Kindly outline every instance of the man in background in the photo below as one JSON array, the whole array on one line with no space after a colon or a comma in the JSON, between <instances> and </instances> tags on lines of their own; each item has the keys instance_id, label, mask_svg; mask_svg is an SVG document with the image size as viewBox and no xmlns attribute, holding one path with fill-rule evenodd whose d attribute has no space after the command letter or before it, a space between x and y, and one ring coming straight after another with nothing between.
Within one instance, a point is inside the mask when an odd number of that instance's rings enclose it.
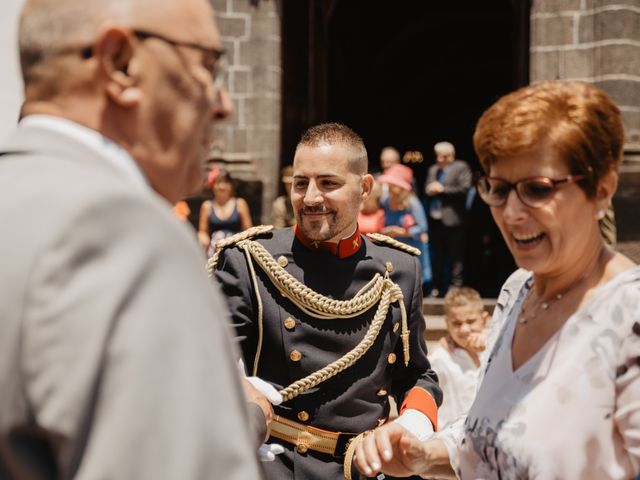
<instances>
[{"instance_id":1,"label":"man in background","mask_svg":"<svg viewBox=\"0 0 640 480\"><path fill-rule=\"evenodd\" d=\"M439 142L434 147L437 162L429 168L427 178L425 191L429 199L429 234L432 252L431 258L433 274L433 285L432 296L444 296L449 284L459 287L463 285L464 235L465 205L466 195L472 184L472 175L469 167L465 161L455 159L455 148L450 142Z\"/></svg>"},{"instance_id":2,"label":"man in background","mask_svg":"<svg viewBox=\"0 0 640 480\"><path fill-rule=\"evenodd\" d=\"M217 479L247 480L260 477L233 350L228 335L223 300L207 278L202 255L191 231L172 215L171 205L199 188L215 121L227 117L232 107L227 92L220 86L220 38L207 0L84 0L28 0L21 17L19 39L25 98L20 125L0 149L0 264L0 478Z\"/></svg>"},{"instance_id":3,"label":"man in background","mask_svg":"<svg viewBox=\"0 0 640 480\"><path fill-rule=\"evenodd\" d=\"M396 148L389 146L382 148L380 156L380 168L383 173L390 167L395 164L399 164L401 159L400 154Z\"/></svg>"},{"instance_id":4,"label":"man in background","mask_svg":"<svg viewBox=\"0 0 640 480\"><path fill-rule=\"evenodd\" d=\"M295 219L290 197L293 178L293 167L291 165L281 168L281 181L284 194L279 196L273 201L272 208L272 223L275 228L284 228L293 226L295 223Z\"/></svg>"}]
</instances>

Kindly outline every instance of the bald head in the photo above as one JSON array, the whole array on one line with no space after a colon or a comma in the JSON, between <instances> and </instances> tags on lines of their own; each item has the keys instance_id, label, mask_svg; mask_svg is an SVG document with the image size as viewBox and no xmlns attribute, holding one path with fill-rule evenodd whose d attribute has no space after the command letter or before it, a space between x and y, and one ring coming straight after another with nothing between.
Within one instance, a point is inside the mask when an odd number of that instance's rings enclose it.
<instances>
[{"instance_id":1,"label":"bald head","mask_svg":"<svg viewBox=\"0 0 640 480\"><path fill-rule=\"evenodd\" d=\"M309 128L303 135L296 148L296 152L301 146L314 147L319 147L325 145L343 145L353 154L346 160L349 162L348 167L351 172L360 175L365 175L368 171L368 159L367 152L361 137L348 127L342 124L336 123L324 123Z\"/></svg>"},{"instance_id":2,"label":"bald head","mask_svg":"<svg viewBox=\"0 0 640 480\"><path fill-rule=\"evenodd\" d=\"M54 56L67 52L79 53L85 48L92 45L100 31L107 26L156 31L170 33L174 29L179 36L185 34L179 30L186 24L188 32L195 31L196 40L203 36L199 32L209 32L213 23L213 13L207 0L189 0L178 2L168 0L26 0L20 17L19 36L20 57L23 79L26 85L33 79L35 70ZM186 8L186 3L197 3L199 8Z\"/></svg>"},{"instance_id":3,"label":"bald head","mask_svg":"<svg viewBox=\"0 0 640 480\"><path fill-rule=\"evenodd\" d=\"M76 0L27 0L20 16L19 39L20 57L23 76L25 83L31 80L34 68L59 53L75 49L79 50L92 44L100 28L107 22L125 27L133 25L133 0L84 0L80 3Z\"/></svg>"},{"instance_id":4,"label":"bald head","mask_svg":"<svg viewBox=\"0 0 640 480\"><path fill-rule=\"evenodd\" d=\"M42 114L61 117L99 132L129 152L156 191L173 203L198 190L202 183L203 164L208 154L207 149L214 137L213 124L229 115L231 104L226 88L214 85L221 68L219 62L221 43L210 0L27 0L21 16L19 38L25 88L24 115Z\"/></svg>"},{"instance_id":5,"label":"bald head","mask_svg":"<svg viewBox=\"0 0 640 480\"><path fill-rule=\"evenodd\" d=\"M400 154L396 148L388 146L383 149L380 155L380 166L383 171L386 170L393 165L400 163Z\"/></svg>"}]
</instances>

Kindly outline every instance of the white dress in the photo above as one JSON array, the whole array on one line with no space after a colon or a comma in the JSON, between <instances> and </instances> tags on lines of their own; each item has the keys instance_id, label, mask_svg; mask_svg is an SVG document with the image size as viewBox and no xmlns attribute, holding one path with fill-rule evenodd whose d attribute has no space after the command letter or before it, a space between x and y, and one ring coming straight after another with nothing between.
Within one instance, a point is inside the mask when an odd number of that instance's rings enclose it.
<instances>
[{"instance_id":1,"label":"white dress","mask_svg":"<svg viewBox=\"0 0 640 480\"><path fill-rule=\"evenodd\" d=\"M432 369L437 373L439 384L443 393L443 401L438 410L438 426L440 430L460 416L467 413L473 402L476 393L480 369L475 364L468 352L461 348L456 348L450 353L444 348L437 348L429 357Z\"/></svg>"},{"instance_id":2,"label":"white dress","mask_svg":"<svg viewBox=\"0 0 640 480\"><path fill-rule=\"evenodd\" d=\"M458 478L469 479L633 479L640 470L640 266L617 276L601 288L586 304L570 317L559 331L532 357L514 372L512 368L511 344L516 321L530 285L531 273L520 270L513 274L501 291L492 325L483 379L474 402L466 418L461 418L438 435L445 441Z\"/></svg>"}]
</instances>

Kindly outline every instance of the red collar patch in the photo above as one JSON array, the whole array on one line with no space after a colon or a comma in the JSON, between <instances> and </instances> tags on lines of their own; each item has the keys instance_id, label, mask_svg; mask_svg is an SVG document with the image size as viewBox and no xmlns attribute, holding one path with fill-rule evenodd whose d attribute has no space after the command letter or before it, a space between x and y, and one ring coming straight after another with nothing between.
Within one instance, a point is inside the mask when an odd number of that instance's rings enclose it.
<instances>
[{"instance_id":1,"label":"red collar patch","mask_svg":"<svg viewBox=\"0 0 640 480\"><path fill-rule=\"evenodd\" d=\"M358 252L362 245L362 240L359 228L357 227L355 232L350 236L341 240L337 243L324 241L316 241L308 239L301 231L296 223L294 227L294 232L297 239L308 249L312 251L317 251L328 252L336 256L341 259L347 258Z\"/></svg>"}]
</instances>

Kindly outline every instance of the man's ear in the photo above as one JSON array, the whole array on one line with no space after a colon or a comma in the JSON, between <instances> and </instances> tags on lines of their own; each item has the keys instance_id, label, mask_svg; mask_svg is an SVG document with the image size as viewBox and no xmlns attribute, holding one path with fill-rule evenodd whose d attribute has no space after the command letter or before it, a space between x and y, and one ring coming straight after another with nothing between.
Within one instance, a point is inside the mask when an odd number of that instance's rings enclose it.
<instances>
[{"instance_id":1,"label":"man's ear","mask_svg":"<svg viewBox=\"0 0 640 480\"><path fill-rule=\"evenodd\" d=\"M366 200L371 194L373 190L374 182L373 176L370 174L365 174L361 180L362 192L362 201Z\"/></svg>"},{"instance_id":2,"label":"man's ear","mask_svg":"<svg viewBox=\"0 0 640 480\"><path fill-rule=\"evenodd\" d=\"M105 80L106 92L111 101L124 108L134 107L139 103L142 93L138 85L136 62L131 33L121 27L106 27L98 37L94 45L94 55L99 63L99 67Z\"/></svg>"}]
</instances>

